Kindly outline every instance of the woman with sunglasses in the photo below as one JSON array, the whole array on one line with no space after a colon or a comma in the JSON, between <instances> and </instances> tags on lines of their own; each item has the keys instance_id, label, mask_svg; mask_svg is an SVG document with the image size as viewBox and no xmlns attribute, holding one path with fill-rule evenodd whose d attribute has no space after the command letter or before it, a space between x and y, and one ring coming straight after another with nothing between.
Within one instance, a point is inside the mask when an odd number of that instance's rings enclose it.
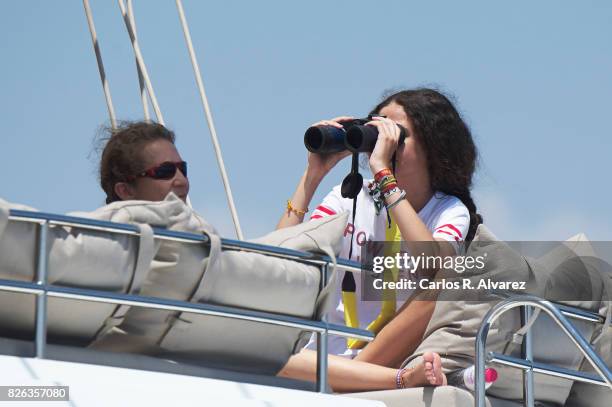
<instances>
[{"instance_id":1,"label":"woman with sunglasses","mask_svg":"<svg viewBox=\"0 0 612 407\"><path fill-rule=\"evenodd\" d=\"M106 195L106 203L124 200L137 200L160 201L164 199L168 193L173 192L185 202L189 191L189 182L187 176L187 163L183 161L174 144L175 140L175 134L160 124L143 122L127 122L111 132L101 155L100 170L100 184Z\"/></svg>"}]
</instances>

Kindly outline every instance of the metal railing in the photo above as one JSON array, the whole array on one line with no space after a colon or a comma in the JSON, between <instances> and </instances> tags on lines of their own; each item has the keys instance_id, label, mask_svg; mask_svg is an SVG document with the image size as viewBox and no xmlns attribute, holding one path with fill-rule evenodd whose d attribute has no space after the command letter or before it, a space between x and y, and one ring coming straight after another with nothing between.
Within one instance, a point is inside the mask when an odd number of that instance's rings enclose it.
<instances>
[{"instance_id":1,"label":"metal railing","mask_svg":"<svg viewBox=\"0 0 612 407\"><path fill-rule=\"evenodd\" d=\"M49 228L53 226L66 226L89 230L103 231L118 234L139 235L140 231L135 225L110 222L69 216L19 210L11 210L9 220L40 224L40 232L38 236L38 258L35 282L29 282L0 279L0 291L6 291L33 294L37 296L35 314L35 341L36 357L45 358L47 331L47 301L49 297L116 304L223 317L301 329L317 333L317 391L328 392L327 359L327 335L332 335L369 341L373 340L373 335L370 331L333 324L327 322L271 313L203 303L193 303L169 299L53 285L48 284L48 254L47 245ZM294 250L229 239L221 239L222 248L226 250L239 250L260 253L276 257L302 262L320 267L321 273L321 288L328 281L328 266L334 262L327 256ZM174 231L153 227L155 239L177 241L190 244L210 244L209 238L205 235ZM338 259L336 263L339 268L351 271L361 271L361 264L344 259Z\"/></svg>"},{"instance_id":2,"label":"metal railing","mask_svg":"<svg viewBox=\"0 0 612 407\"><path fill-rule=\"evenodd\" d=\"M571 318L598 323L602 323L606 320L598 314L550 302L534 296L522 295L506 299L493 307L485 316L476 337L475 352L476 361L475 402L476 407L485 407L485 363L496 363L524 370L523 381L524 395L523 400L525 406L533 407L535 403L534 386L534 373L538 373L592 384L606 386L612 389L612 373L610 369L591 347L589 343L567 318ZM522 307L522 319L525 324L531 316L532 308L536 308L542 310L551 317L591 364L597 373L596 375L563 368L549 364L534 362L532 349L530 329L525 332L523 345L521 354L522 358L517 358L493 352L486 354L486 340L490 327L503 313L518 307Z\"/></svg>"},{"instance_id":3,"label":"metal railing","mask_svg":"<svg viewBox=\"0 0 612 407\"><path fill-rule=\"evenodd\" d=\"M485 407L485 363L496 363L524 370L524 401L526 406L533 406L534 400L533 374L538 373L605 386L612 388L612 374L609 368L594 351L586 340L566 317L602 324L605 318L596 313L546 301L532 296L518 296L506 299L492 308L484 318L476 338L476 377L475 404L479 407ZM291 316L203 303L195 303L161 298L51 285L47 283L48 231L51 226L64 226L129 235L139 235L140 231L135 225L38 212L11 210L9 219L13 221L29 222L41 225L38 237L38 258L35 282L29 282L0 279L0 291L20 292L36 295L35 338L36 357L45 358L47 330L47 299L50 297L144 307L144 308L217 316L309 330L317 334L317 391L327 392L327 335L334 335L368 341L373 340L373 334L369 331ZM553 365L534 362L530 344L530 331L525 332L522 359L491 352L486 355L486 340L490 326L504 313L518 307L523 307L523 321L529 320L531 306L543 310L557 323L595 368L597 375L561 368ZM327 280L328 267L333 262L328 256L230 239L221 239L222 249L248 251L306 263L320 267L322 286ZM155 239L176 241L191 244L211 244L207 236L153 227ZM351 271L361 271L361 264L343 259L337 259L337 267Z\"/></svg>"}]
</instances>

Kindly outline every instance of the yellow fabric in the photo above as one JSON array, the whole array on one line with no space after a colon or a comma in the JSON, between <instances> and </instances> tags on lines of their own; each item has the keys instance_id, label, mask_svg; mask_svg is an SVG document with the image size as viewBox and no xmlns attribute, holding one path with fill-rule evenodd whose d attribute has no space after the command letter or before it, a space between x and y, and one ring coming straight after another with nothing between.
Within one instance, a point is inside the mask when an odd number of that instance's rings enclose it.
<instances>
[{"instance_id":1,"label":"yellow fabric","mask_svg":"<svg viewBox=\"0 0 612 407\"><path fill-rule=\"evenodd\" d=\"M394 317L396 310L396 294L395 290L385 289L382 295L382 301L381 310L377 318L370 323L366 329L376 334ZM385 237L385 247L384 256L393 256L400 251L402 238L397 224L392 219L391 227L386 230ZM346 326L355 328L359 327L359 321L356 304L355 293L351 293L343 292L342 294L344 305ZM398 269L394 267L391 269L387 269L383 274L383 282L397 281L398 273ZM346 346L350 349L362 349L367 343L367 342L354 339L349 339ZM345 294L352 294L352 298L346 295L352 302L349 306L345 300Z\"/></svg>"}]
</instances>

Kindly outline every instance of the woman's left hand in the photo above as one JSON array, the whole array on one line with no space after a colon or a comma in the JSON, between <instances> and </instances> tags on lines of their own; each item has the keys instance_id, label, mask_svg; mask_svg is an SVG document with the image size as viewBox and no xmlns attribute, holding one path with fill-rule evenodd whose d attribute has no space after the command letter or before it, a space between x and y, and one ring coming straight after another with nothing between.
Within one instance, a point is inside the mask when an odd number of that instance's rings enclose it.
<instances>
[{"instance_id":1,"label":"woman's left hand","mask_svg":"<svg viewBox=\"0 0 612 407\"><path fill-rule=\"evenodd\" d=\"M399 144L400 133L400 129L396 123L391 119L379 117L375 117L367 125L378 127L378 138L373 151L370 156L369 161L371 171L373 175L385 168L391 168L391 163L392 157Z\"/></svg>"}]
</instances>

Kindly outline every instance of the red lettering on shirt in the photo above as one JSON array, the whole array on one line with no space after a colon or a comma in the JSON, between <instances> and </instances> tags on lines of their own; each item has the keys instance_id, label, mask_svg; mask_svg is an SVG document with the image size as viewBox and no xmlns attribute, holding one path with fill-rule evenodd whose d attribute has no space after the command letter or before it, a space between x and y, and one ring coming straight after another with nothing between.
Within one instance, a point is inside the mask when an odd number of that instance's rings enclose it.
<instances>
[{"instance_id":1,"label":"red lettering on shirt","mask_svg":"<svg viewBox=\"0 0 612 407\"><path fill-rule=\"evenodd\" d=\"M363 246L365 245L367 241L366 234L364 231L360 231L357 235L356 238L356 242L359 246Z\"/></svg>"},{"instance_id":2,"label":"red lettering on shirt","mask_svg":"<svg viewBox=\"0 0 612 407\"><path fill-rule=\"evenodd\" d=\"M348 235L353 233L355 229L353 224L349 223L348 223L345 229L344 233L344 237L346 237Z\"/></svg>"}]
</instances>

